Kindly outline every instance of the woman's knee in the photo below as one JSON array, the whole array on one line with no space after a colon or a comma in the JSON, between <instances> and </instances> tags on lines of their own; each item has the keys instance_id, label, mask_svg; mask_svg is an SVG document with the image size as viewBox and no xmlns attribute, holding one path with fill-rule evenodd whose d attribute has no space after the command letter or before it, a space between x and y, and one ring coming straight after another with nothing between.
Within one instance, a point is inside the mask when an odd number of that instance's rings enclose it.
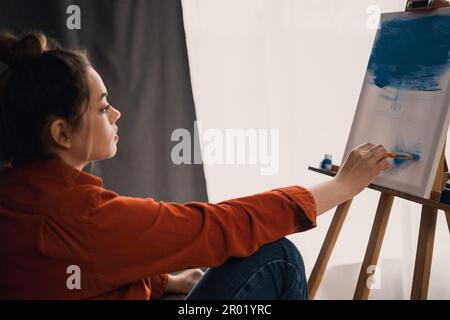
<instances>
[{"instance_id":1,"label":"woman's knee","mask_svg":"<svg viewBox=\"0 0 450 320\"><path fill-rule=\"evenodd\" d=\"M305 291L304 287L306 282L304 272L303 260L296 246L285 237L279 240L268 244L262 247L249 257L245 258L231 258L222 266L208 270L200 282L198 287L190 294L189 299L195 299L207 296L213 299L220 298L225 299L229 299L236 295L244 294L249 297L262 297L259 288L264 287L270 288L272 286L283 291L277 293L275 289L267 292L273 298L302 296Z\"/></svg>"},{"instance_id":2,"label":"woman's knee","mask_svg":"<svg viewBox=\"0 0 450 320\"><path fill-rule=\"evenodd\" d=\"M254 288L272 288L272 297L278 299L307 299L307 284L303 260L301 255L295 244L286 238L282 238L277 241L267 244L260 249L260 260L265 261L252 276L242 288L240 294L248 295Z\"/></svg>"},{"instance_id":3,"label":"woman's knee","mask_svg":"<svg viewBox=\"0 0 450 320\"><path fill-rule=\"evenodd\" d=\"M304 262L299 250L293 242L286 238L282 238L274 242L267 244L261 248L256 252L256 255L261 257L262 256L261 260L271 261L272 260L283 260L287 264L293 266L297 269L298 274L303 278L305 277L305 269Z\"/></svg>"},{"instance_id":4,"label":"woman's knee","mask_svg":"<svg viewBox=\"0 0 450 320\"><path fill-rule=\"evenodd\" d=\"M303 271L304 269L304 264L302 256L296 245L293 242L286 238L283 238L278 241L280 241L280 245L283 246L284 250L285 250L286 258L287 261L300 266Z\"/></svg>"},{"instance_id":5,"label":"woman's knee","mask_svg":"<svg viewBox=\"0 0 450 320\"><path fill-rule=\"evenodd\" d=\"M304 270L304 264L303 259L297 247L293 242L286 238L282 238L278 240L269 244L265 245L262 249L268 250L272 255L277 256L281 258L287 262L291 264L298 265L300 269Z\"/></svg>"}]
</instances>

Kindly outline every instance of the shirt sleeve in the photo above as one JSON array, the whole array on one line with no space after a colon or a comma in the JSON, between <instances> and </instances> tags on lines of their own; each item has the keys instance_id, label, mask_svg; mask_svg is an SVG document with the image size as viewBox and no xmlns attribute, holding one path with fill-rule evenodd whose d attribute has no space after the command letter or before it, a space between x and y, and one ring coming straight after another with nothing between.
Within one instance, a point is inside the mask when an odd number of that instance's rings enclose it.
<instances>
[{"instance_id":1,"label":"shirt sleeve","mask_svg":"<svg viewBox=\"0 0 450 320\"><path fill-rule=\"evenodd\" d=\"M168 281L168 274L162 274L160 275L152 276L150 277L151 291L151 295L150 299L159 299L164 293L167 287Z\"/></svg>"},{"instance_id":2,"label":"shirt sleeve","mask_svg":"<svg viewBox=\"0 0 450 320\"><path fill-rule=\"evenodd\" d=\"M307 189L297 186L293 186L221 202L217 204L194 202L182 204L167 202L158 202L151 198L139 198L125 197L99 187L94 194L89 214L83 216L87 242L98 275L106 286L115 287L139 280L146 277L199 267L213 267L221 265L230 257L245 257L250 255L263 245L293 233L304 231L316 226L316 205L313 196Z\"/></svg>"}]
</instances>

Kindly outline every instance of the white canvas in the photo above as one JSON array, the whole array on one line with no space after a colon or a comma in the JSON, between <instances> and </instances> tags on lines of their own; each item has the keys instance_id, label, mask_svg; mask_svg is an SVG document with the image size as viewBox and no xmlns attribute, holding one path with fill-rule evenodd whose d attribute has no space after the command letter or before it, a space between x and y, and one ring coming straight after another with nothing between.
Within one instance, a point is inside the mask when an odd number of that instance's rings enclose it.
<instances>
[{"instance_id":1,"label":"white canvas","mask_svg":"<svg viewBox=\"0 0 450 320\"><path fill-rule=\"evenodd\" d=\"M409 13L405 12L382 14L380 21L380 27L377 32L354 119L344 155L344 160L353 148L365 142L370 142L383 145L390 151L419 153L421 158L419 161L410 161L397 165L392 161L391 168L381 174L374 182L375 184L429 199L441 152L447 135L449 120L450 92L449 88L450 82L449 54L450 50L450 9L442 9L434 12L422 13Z\"/></svg>"}]
</instances>

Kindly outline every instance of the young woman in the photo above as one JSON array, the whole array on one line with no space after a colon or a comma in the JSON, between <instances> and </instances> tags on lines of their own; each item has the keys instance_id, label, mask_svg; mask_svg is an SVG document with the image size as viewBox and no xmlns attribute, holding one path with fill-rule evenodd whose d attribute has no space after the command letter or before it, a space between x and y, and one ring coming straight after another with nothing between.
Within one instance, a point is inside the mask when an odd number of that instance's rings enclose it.
<instances>
[{"instance_id":1,"label":"young woman","mask_svg":"<svg viewBox=\"0 0 450 320\"><path fill-rule=\"evenodd\" d=\"M383 170L389 167L384 147L367 143L353 150L334 180L307 188L291 186L215 204L192 202L184 204L158 202L151 198L124 197L104 188L100 179L81 170L90 162L114 157L117 149L119 111L108 103L106 89L99 74L94 69L83 52L61 48L55 43L49 44L42 33L31 33L20 39L3 32L0 38L0 59L7 67L0 79L0 150L8 163L0 172L0 298L53 299L140 299L159 298L163 292L189 293L188 299L307 299L307 286L302 258L294 245L283 236L307 230L316 226L316 217L359 193ZM210 267L203 277L201 272L198 267ZM188 270L173 276L169 274L180 270Z\"/></svg>"}]
</instances>

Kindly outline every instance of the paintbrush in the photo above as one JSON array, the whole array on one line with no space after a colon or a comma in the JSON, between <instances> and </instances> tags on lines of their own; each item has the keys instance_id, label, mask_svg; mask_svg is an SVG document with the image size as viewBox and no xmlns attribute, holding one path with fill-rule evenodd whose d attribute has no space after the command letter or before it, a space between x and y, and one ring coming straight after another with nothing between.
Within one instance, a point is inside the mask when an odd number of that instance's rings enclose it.
<instances>
[{"instance_id":1,"label":"paintbrush","mask_svg":"<svg viewBox=\"0 0 450 320\"><path fill-rule=\"evenodd\" d=\"M388 152L387 155L387 157L392 158L396 160L404 160L415 161L420 160L420 155L415 153L399 152Z\"/></svg>"}]
</instances>

